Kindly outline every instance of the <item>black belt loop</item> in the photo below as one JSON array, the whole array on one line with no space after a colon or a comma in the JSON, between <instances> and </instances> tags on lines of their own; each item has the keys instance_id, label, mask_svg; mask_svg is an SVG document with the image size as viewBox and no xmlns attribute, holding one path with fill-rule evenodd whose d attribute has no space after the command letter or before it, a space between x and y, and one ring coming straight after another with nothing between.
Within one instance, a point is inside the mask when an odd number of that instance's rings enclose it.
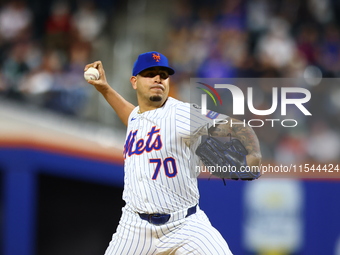
<instances>
[{"instance_id":1,"label":"black belt loop","mask_svg":"<svg viewBox=\"0 0 340 255\"><path fill-rule=\"evenodd\" d=\"M187 210L187 215L184 217L189 217L191 215L196 213L197 209L197 205L196 205L192 207Z\"/></svg>"},{"instance_id":2,"label":"black belt loop","mask_svg":"<svg viewBox=\"0 0 340 255\"><path fill-rule=\"evenodd\" d=\"M161 214L157 213L153 214L149 214L139 213L140 218L147 221L152 224L155 225L162 225L168 222L171 216L171 214ZM196 213L197 209L197 205L195 205L187 210L187 215L184 217L187 217L191 215Z\"/></svg>"}]
</instances>

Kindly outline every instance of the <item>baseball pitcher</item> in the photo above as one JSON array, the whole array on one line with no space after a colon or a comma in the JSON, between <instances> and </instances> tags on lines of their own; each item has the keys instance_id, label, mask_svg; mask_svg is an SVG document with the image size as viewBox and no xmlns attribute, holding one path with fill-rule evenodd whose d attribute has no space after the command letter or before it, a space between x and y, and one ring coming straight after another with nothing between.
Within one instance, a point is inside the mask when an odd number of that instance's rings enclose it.
<instances>
[{"instance_id":1,"label":"baseball pitcher","mask_svg":"<svg viewBox=\"0 0 340 255\"><path fill-rule=\"evenodd\" d=\"M118 226L104 255L123 254L197 254L205 255L232 254L227 243L220 234L211 224L205 213L199 207L199 193L197 185L197 177L199 173L193 174L192 167L194 160L208 166L213 164L230 165L235 167L236 171L230 172L217 172L211 173L223 179L246 180L252 180L260 177L258 172L245 172L241 169L248 166L259 166L261 158L259 143L254 131L250 127L223 125L212 127L210 119L202 114L197 106L179 101L169 96L170 78L175 72L169 65L167 58L159 52L148 52L139 55L133 66L130 82L137 95L138 107L134 106L117 93L107 82L102 62L97 61L86 66L85 71L92 67L98 69L100 75L98 80L88 80L104 97L116 112L121 120L128 127L123 152L125 161L124 168L125 173L123 198L126 204L122 210L122 215ZM223 143L215 138L219 136L230 136L229 142ZM201 141L202 134L208 137L205 141Z\"/></svg>"}]
</instances>

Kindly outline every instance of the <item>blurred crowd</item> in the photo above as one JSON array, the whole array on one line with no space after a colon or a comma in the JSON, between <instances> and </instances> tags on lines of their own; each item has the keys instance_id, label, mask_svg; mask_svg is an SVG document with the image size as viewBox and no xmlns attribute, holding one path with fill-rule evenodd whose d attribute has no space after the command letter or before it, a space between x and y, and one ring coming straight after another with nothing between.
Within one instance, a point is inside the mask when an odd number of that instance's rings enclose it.
<instances>
[{"instance_id":1,"label":"blurred crowd","mask_svg":"<svg viewBox=\"0 0 340 255\"><path fill-rule=\"evenodd\" d=\"M30 5L30 1L16 0L4 2L0 8L0 94L8 98L29 104L54 110L68 115L80 115L88 102L90 95L90 88L84 80L82 71L98 47L98 42L103 33L107 22L106 13L101 10L94 1L79 1L72 4L66 1L55 1L47 5L39 16L39 10Z\"/></svg>"},{"instance_id":2,"label":"blurred crowd","mask_svg":"<svg viewBox=\"0 0 340 255\"><path fill-rule=\"evenodd\" d=\"M312 117L297 113L293 116L275 116L282 119L294 118L298 120L299 124L297 128L287 128L277 125L273 128L267 124L260 128L254 128L259 138L264 159L284 164L305 162L309 160L323 163L328 162L338 162L340 155L340 80L333 78L338 78L340 74L340 2L335 0L237 0L230 1L214 0L209 1L197 0L176 1L176 7L171 19L171 31L166 52L170 57L176 71L174 80L177 96L187 101L193 85L188 82L191 77L208 78L238 77L245 78L286 78L303 79L302 83L296 82L294 86L305 87L311 92L312 98L306 107L311 111ZM262 84L254 82L254 91L258 91L253 101L258 103L259 109L269 109L272 101L272 87L279 87L279 84ZM257 119L264 117L248 115L244 119Z\"/></svg>"},{"instance_id":3,"label":"blurred crowd","mask_svg":"<svg viewBox=\"0 0 340 255\"><path fill-rule=\"evenodd\" d=\"M190 100L190 77L211 78L235 77L262 78L301 78L305 80L304 87L311 91L312 97L308 107L313 116L299 116L299 128L267 127L256 129L265 159L272 159L279 163L296 163L311 159L320 162L338 161L340 154L340 87L336 82L340 74L340 1L331 0L178 0L171 2L170 14L168 23L170 32L166 35L166 43L160 51L168 56L176 71L172 81L173 86L172 95L186 101ZM83 80L83 68L101 46L97 44L109 25L108 1L99 1L103 5L97 6L98 1L81 1L69 3L65 1L56 1L49 6L44 18L36 19L34 10L24 0L14 0L1 4L0 12L0 96L50 109L67 114L81 117L85 108L90 104L91 88ZM265 86L258 86L257 97L271 100L271 89ZM326 78L335 78L330 81Z\"/></svg>"}]
</instances>

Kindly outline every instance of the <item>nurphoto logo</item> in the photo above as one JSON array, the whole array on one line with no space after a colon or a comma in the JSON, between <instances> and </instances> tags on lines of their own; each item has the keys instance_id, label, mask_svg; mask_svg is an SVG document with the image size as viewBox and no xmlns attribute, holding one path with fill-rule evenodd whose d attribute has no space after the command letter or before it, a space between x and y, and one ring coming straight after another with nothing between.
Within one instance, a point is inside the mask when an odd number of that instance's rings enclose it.
<instances>
[{"instance_id":1,"label":"nurphoto logo","mask_svg":"<svg viewBox=\"0 0 340 255\"><path fill-rule=\"evenodd\" d=\"M247 101L245 98L243 91L235 85L229 84L215 84L213 86L200 82L196 82L210 89L210 91L204 88L196 87L207 93L205 94L201 94L201 113L205 115L209 114L207 107L207 96L208 94L217 107L217 98L221 106L222 104L222 100L220 95L215 89L228 89L231 93L233 103L232 106L232 111L233 115L245 115L245 102L247 102L248 110L255 115L262 116L267 116L273 114L277 109L280 102L281 116L287 116L287 105L293 105L298 109L306 116L310 116L312 115L304 105L306 103L310 101L311 97L310 91L305 88L297 87L281 87L279 92L279 87L272 87L272 103L269 109L255 109L253 100L254 96L253 87L247 87ZM271 118L266 119L260 118L262 119L251 119L247 121L244 119L240 122L233 122L229 119L231 125L247 125L253 127L261 127L266 123L270 123L273 128L278 121L283 127L294 127L298 125L298 121L295 119L275 119ZM228 120L215 118L213 121L214 126L217 124L227 124ZM293 93L295 94L301 94L302 98L288 98L288 95ZM279 93L280 95L280 101L279 99Z\"/></svg>"}]
</instances>

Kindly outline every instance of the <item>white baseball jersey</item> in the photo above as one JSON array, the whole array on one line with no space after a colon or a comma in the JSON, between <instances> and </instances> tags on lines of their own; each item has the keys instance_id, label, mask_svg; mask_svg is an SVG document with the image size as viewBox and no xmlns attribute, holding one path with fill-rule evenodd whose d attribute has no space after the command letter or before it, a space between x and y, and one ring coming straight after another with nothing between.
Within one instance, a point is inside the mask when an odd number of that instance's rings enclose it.
<instances>
[{"instance_id":1,"label":"white baseball jersey","mask_svg":"<svg viewBox=\"0 0 340 255\"><path fill-rule=\"evenodd\" d=\"M124 146L125 170L123 199L126 203L118 226L104 255L128 254L139 255L161 254L220 255L232 255L226 242L221 235L211 224L204 212L197 205L197 212L187 217L187 209L198 204L199 194L197 184L197 173L192 173L191 168L194 150L199 140L193 143L191 134L203 130L212 123L210 117L215 118L217 113L211 112L205 116L201 114L199 109L177 100L169 97L164 105L160 108L139 114L137 106L132 112L129 117L126 141ZM171 214L171 219L164 225L154 225L141 218L138 213L154 214L152 213Z\"/></svg>"},{"instance_id":2,"label":"white baseball jersey","mask_svg":"<svg viewBox=\"0 0 340 255\"><path fill-rule=\"evenodd\" d=\"M188 142L192 131L196 131L202 127L211 126L212 122L210 118L201 114L198 108L191 107L189 103L185 103L169 97L165 104L161 107L157 109L138 114L139 107L135 108L130 115L128 125L126 142L124 147L125 167L124 190L123 197L127 205L139 212L148 213L172 213L198 204L199 194L197 184L197 176L190 172L193 162L191 163L193 148L190 150Z\"/></svg>"}]
</instances>

